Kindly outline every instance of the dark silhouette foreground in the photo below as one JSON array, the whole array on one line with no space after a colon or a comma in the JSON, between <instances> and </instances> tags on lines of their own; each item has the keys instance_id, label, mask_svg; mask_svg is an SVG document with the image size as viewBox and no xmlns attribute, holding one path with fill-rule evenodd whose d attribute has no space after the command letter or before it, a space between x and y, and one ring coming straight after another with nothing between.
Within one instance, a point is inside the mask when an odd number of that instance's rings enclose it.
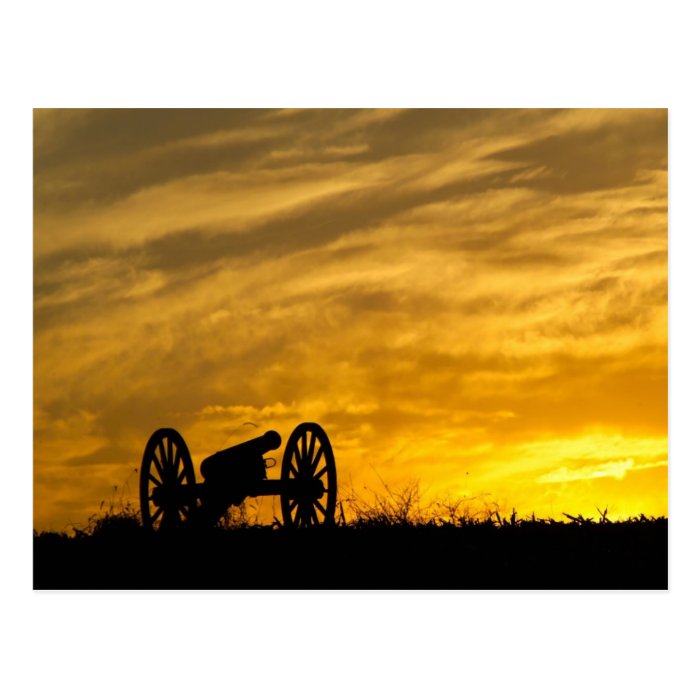
<instances>
[{"instance_id":1,"label":"dark silhouette foreground","mask_svg":"<svg viewBox=\"0 0 700 700\"><path fill-rule=\"evenodd\" d=\"M47 532L34 537L34 589L241 589L245 590L372 589L667 589L667 519L609 523L554 523L521 521L517 526L499 527L491 523L474 523L461 526L415 525L375 525L309 529L257 527L201 532L146 532L138 527L74 538Z\"/></svg>"},{"instance_id":2,"label":"dark silhouette foreground","mask_svg":"<svg viewBox=\"0 0 700 700\"><path fill-rule=\"evenodd\" d=\"M281 447L281 434L271 430L260 436L212 454L202 461L200 471L205 480L198 483L189 450L182 436L174 428L160 428L152 434L145 447L140 474L140 508L144 529L151 531L173 530L183 525L199 530L212 529L232 505L239 505L248 497L279 496L282 520L286 527L333 526L337 492L335 460L329 438L318 423L305 422L297 426L291 433L282 458L280 479L268 479L265 453Z\"/></svg>"}]
</instances>

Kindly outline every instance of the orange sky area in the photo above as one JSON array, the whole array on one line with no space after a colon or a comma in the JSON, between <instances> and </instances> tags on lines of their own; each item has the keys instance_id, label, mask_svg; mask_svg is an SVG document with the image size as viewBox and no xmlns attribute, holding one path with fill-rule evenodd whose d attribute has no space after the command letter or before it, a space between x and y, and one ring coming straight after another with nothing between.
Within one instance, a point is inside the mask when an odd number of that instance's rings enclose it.
<instances>
[{"instance_id":1,"label":"orange sky area","mask_svg":"<svg viewBox=\"0 0 700 700\"><path fill-rule=\"evenodd\" d=\"M138 501L138 468L147 439L158 426L180 430L197 466L206 455L274 428L286 438L297 423L316 420L326 429L335 451L341 497L403 488L418 480L424 502L463 498L475 514L490 509L559 518L563 512L597 516L596 506L616 517L667 514L667 111L650 110L37 110L34 114L34 521L37 530L83 526L103 501Z\"/></svg>"}]
</instances>

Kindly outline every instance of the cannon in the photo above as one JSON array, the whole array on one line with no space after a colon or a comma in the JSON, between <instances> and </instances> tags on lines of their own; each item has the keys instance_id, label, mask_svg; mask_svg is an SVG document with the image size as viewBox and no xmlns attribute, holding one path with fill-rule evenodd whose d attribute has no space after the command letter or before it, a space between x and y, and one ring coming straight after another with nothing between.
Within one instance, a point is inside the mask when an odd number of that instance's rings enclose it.
<instances>
[{"instance_id":1,"label":"cannon","mask_svg":"<svg viewBox=\"0 0 700 700\"><path fill-rule=\"evenodd\" d=\"M333 526L337 489L335 460L328 436L318 423L304 422L295 428L288 439L282 458L280 479L268 479L265 454L280 447L282 441L279 433L271 430L258 437L217 452L205 458L199 467L204 481L197 482L189 449L179 432L172 428L160 428L152 434L145 447L140 474L140 502L143 527L148 530L168 530L189 525L196 527L210 527L216 524L231 505L240 505L247 497L280 496L282 521L285 526L302 528L319 525Z\"/></svg>"}]
</instances>

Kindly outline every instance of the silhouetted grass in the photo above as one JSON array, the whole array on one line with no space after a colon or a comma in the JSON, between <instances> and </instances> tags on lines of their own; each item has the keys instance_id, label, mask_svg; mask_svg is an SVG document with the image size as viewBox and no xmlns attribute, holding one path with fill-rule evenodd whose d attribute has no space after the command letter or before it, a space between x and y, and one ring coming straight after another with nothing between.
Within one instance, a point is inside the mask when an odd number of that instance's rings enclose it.
<instances>
[{"instance_id":1,"label":"silhouetted grass","mask_svg":"<svg viewBox=\"0 0 700 700\"><path fill-rule=\"evenodd\" d=\"M236 510L207 532L180 531L147 534L140 526L139 512L128 503L119 508L111 505L91 518L86 528L75 528L72 536L54 533L34 533L34 587L43 589L527 589L667 589L667 519L642 515L613 522L604 510L597 519L563 513L563 520L519 516L514 510L505 515L491 509L474 510L474 503L467 500L421 504L420 493L414 484L401 493L387 493L368 502L351 493L340 500L337 527L297 530L281 527L279 522L260 524L250 512Z\"/></svg>"}]
</instances>

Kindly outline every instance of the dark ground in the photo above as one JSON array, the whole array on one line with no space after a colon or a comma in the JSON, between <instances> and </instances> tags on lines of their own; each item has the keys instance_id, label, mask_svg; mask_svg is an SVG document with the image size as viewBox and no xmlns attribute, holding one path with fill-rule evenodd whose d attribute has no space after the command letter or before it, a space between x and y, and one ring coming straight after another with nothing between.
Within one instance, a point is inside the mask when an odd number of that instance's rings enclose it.
<instances>
[{"instance_id":1,"label":"dark ground","mask_svg":"<svg viewBox=\"0 0 700 700\"><path fill-rule=\"evenodd\" d=\"M147 534L135 528L80 537L44 533L34 536L34 589L242 589L246 590L353 589L456 589L668 589L667 519L598 524L519 522L517 526L474 524L462 526L380 526L298 530L250 528L202 533Z\"/></svg>"}]
</instances>

